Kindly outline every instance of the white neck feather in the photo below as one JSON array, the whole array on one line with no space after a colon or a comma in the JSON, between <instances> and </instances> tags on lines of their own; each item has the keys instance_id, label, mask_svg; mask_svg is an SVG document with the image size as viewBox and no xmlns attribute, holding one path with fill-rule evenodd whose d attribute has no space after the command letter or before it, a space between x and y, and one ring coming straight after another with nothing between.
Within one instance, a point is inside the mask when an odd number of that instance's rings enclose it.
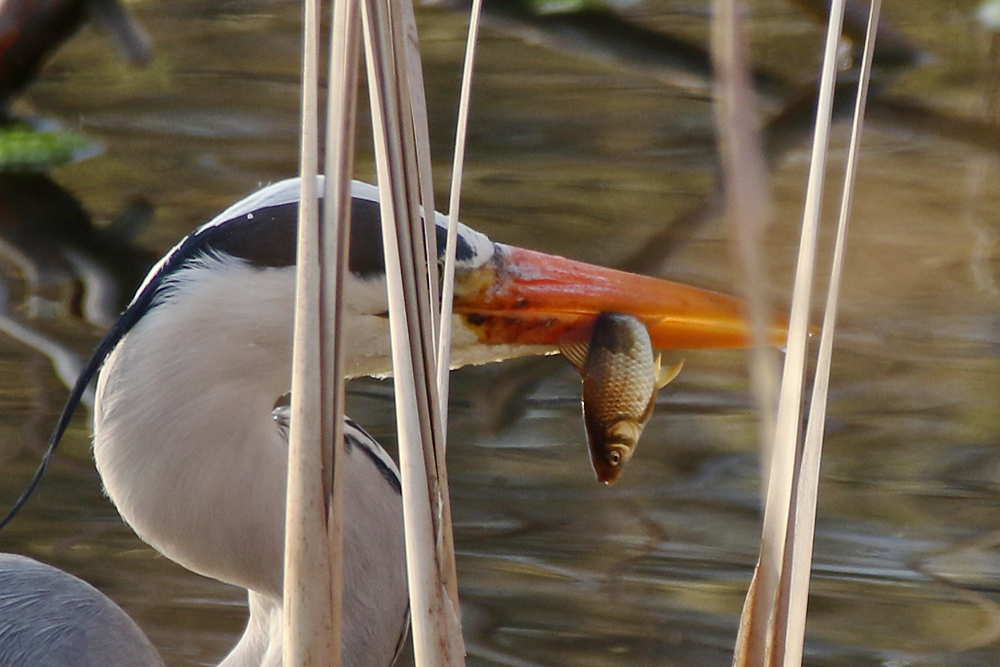
<instances>
[{"instance_id":1,"label":"white neck feather","mask_svg":"<svg viewBox=\"0 0 1000 667\"><path fill-rule=\"evenodd\" d=\"M108 494L138 535L168 557L191 570L250 590L251 618L244 636L224 665L276 665L280 657L280 627L287 448L271 415L276 399L289 390L294 268L256 269L224 256L181 271L174 281L171 294L144 316L109 357L99 377L94 422L94 454ZM407 608L400 500L369 456L356 447L346 456L345 602L344 665L389 665ZM365 335L353 372L385 372L388 352L385 337Z\"/></svg>"},{"instance_id":2,"label":"white neck feather","mask_svg":"<svg viewBox=\"0 0 1000 667\"><path fill-rule=\"evenodd\" d=\"M178 275L172 294L143 317L109 357L99 377L94 420L94 453L106 490L126 520L144 540L189 569L233 584L280 597L283 530L283 503L286 465L284 444L270 414L276 399L287 390L290 359L291 308L277 291L279 269L257 271L232 262L213 262Z\"/></svg>"}]
</instances>

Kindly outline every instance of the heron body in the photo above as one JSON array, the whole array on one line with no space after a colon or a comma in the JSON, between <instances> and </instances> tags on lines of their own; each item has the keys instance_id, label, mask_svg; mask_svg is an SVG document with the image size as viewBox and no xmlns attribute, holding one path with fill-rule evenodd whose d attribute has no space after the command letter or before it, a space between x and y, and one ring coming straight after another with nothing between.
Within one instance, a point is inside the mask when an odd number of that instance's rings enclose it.
<instances>
[{"instance_id":1,"label":"heron body","mask_svg":"<svg viewBox=\"0 0 1000 667\"><path fill-rule=\"evenodd\" d=\"M250 614L247 629L222 665L275 667L281 663L282 576L287 455L287 411L279 400L289 392L295 276L295 245L299 182L294 178L266 188L237 203L184 239L153 267L129 306L102 342L72 394L78 397L90 376L99 369L94 416L94 457L107 493L136 534L166 556L193 571L247 589ZM452 366L555 351L565 340L587 338L598 313L608 310L632 313L648 327L654 348L741 346L747 339L740 301L722 295L498 244L464 225L458 231ZM399 474L390 458L361 427L346 423L343 664L352 667L384 667L392 663L408 625L408 608ZM352 220L342 328L348 377L390 374L386 289L376 188L357 182L352 185ZM438 235L443 252L444 220L438 215ZM0 621L8 611L0 603Z\"/></svg>"},{"instance_id":2,"label":"heron body","mask_svg":"<svg viewBox=\"0 0 1000 667\"><path fill-rule=\"evenodd\" d=\"M135 623L113 602L89 584L60 570L23 556L0 553L0 638L0 665L11 667L162 667L163 663L155 649Z\"/></svg>"}]
</instances>

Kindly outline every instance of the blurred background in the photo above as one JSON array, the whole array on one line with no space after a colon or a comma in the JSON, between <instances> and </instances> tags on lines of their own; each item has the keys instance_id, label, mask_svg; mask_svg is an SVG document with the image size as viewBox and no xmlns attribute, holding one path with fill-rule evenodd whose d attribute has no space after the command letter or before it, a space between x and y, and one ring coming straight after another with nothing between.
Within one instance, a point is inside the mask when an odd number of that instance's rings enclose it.
<instances>
[{"instance_id":1,"label":"blurred background","mask_svg":"<svg viewBox=\"0 0 1000 667\"><path fill-rule=\"evenodd\" d=\"M977 1L887 3L849 236L821 488L805 663L826 666L992 665L1000 662L1000 147L997 37L977 21ZM469 665L727 666L760 535L758 449L744 352L684 352L684 372L662 393L633 463L615 488L597 484L587 454L577 373L559 357L468 369L453 374L449 468ZM121 58L91 21L44 62L34 83L1 80L9 121L0 134L0 363L0 505L9 505L28 481L67 393L64 384L132 293L149 264L185 234L236 199L297 170L300 5L278 0L138 0L127 7L151 39L153 57L140 67ZM474 87L462 219L496 240L734 292L717 197L717 157L706 48L711 17L708 2L599 3L547 0L526 5L488 1ZM171 666L214 665L236 641L245 621L243 592L188 573L139 542L104 497L90 458L88 418L81 410L37 495L0 537L0 550L24 553L77 574L108 594L136 619ZM771 178L773 218L766 245L771 304L786 308L804 190L825 3L760 0L749 3L755 79ZM418 8L440 200L444 203L467 18L463 7L439 5ZM348 413L391 450L395 449L390 384L365 379L352 383ZM840 186L852 93L853 43L847 42L829 185ZM367 121L362 122L356 175L374 178ZM823 253L833 238L830 224L820 239Z\"/></svg>"}]
</instances>

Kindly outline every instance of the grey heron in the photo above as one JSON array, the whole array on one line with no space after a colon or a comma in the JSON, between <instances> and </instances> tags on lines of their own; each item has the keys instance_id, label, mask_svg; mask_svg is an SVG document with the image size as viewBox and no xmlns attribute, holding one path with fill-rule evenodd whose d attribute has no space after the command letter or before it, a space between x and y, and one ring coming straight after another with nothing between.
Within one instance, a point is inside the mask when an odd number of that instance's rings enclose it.
<instances>
[{"instance_id":1,"label":"grey heron","mask_svg":"<svg viewBox=\"0 0 1000 667\"><path fill-rule=\"evenodd\" d=\"M222 665L280 665L287 414L278 400L290 389L295 250L299 181L291 179L266 187L234 205L181 241L153 267L128 307L101 343L73 391L76 398L98 370L94 423L94 457L106 491L127 523L152 547L188 569L248 590L249 618L245 632ZM646 324L656 349L744 346L747 331L738 299L700 289L607 269L497 243L464 225L458 232L452 365L458 366L553 352L566 337L586 337L598 312L610 310L632 313ZM382 667L392 663L408 625L408 609L398 471L389 456L359 427L348 421L345 472L345 621L342 652L344 665ZM352 183L352 229L343 326L348 377L389 374L390 366L385 280L376 187ZM73 405L72 395L54 438L64 429ZM437 218L439 238L445 237L444 218Z\"/></svg>"}]
</instances>

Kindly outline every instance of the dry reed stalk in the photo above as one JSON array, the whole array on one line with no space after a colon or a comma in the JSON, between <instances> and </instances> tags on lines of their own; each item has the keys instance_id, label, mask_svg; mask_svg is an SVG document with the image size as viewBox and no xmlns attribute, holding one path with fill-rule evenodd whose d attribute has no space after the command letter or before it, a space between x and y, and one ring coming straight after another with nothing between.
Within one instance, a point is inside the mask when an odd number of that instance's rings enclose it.
<instances>
[{"instance_id":1,"label":"dry reed stalk","mask_svg":"<svg viewBox=\"0 0 1000 667\"><path fill-rule=\"evenodd\" d=\"M800 454L799 443L802 397L805 375L809 316L818 232L832 113L833 92L836 81L837 56L844 11L844 0L832 0L825 46L798 258L793 289L787 348L778 407L773 458L769 478L768 495L764 513L762 544L757 576L760 589L755 594L756 602L769 619L765 653L759 665L783 665L788 601L787 572L794 542L795 490Z\"/></svg>"},{"instance_id":2,"label":"dry reed stalk","mask_svg":"<svg viewBox=\"0 0 1000 667\"><path fill-rule=\"evenodd\" d=\"M417 276L415 280L418 318L420 327L422 364L418 377L423 379L420 388L429 404L426 414L437 421L429 426L433 437L424 441L425 466L435 472L427 478L431 496L437 499L435 514L441 575L453 608L458 609L459 601L445 454L446 403L438 396L435 372L438 366L439 326L440 311L436 297L439 293L437 265L438 251L431 167L429 129L416 23L412 0L388 0L392 13L400 19L393 22L397 70L405 73L405 77L398 77L406 141L412 143L416 158L416 173L419 185L417 216L422 216L422 227L415 223L420 218L411 216L411 233L414 245L412 263ZM427 281L419 279L422 273Z\"/></svg>"},{"instance_id":3,"label":"dry reed stalk","mask_svg":"<svg viewBox=\"0 0 1000 667\"><path fill-rule=\"evenodd\" d=\"M858 154L881 6L881 0L872 0L856 99L836 237L814 381L797 485L790 561L787 569L788 601L787 622L783 639L785 667L800 665L802 660L808 595L812 558L819 479L833 343L846 237L856 176Z\"/></svg>"},{"instance_id":4,"label":"dry reed stalk","mask_svg":"<svg viewBox=\"0 0 1000 667\"><path fill-rule=\"evenodd\" d=\"M720 147L724 208L731 260L737 271L747 304L753 342L749 362L752 392L759 412L759 441L769 445L773 440L775 408L777 404L778 376L777 360L768 344L770 309L766 294L766 281L761 246L771 215L767 166L755 111L754 89L749 65L750 55L741 15L745 4L734 0L716 0L712 36L712 53L716 82L716 123ZM770 460L769 452L765 452L765 466Z\"/></svg>"},{"instance_id":5,"label":"dry reed stalk","mask_svg":"<svg viewBox=\"0 0 1000 667\"><path fill-rule=\"evenodd\" d=\"M443 422L442 430L446 438L451 338L451 320L453 300L458 216L463 173L471 90L472 74L483 0L473 0L464 61L462 83L459 102L448 216L448 229L442 287L437 373L438 393L444 409L442 413Z\"/></svg>"},{"instance_id":6,"label":"dry reed stalk","mask_svg":"<svg viewBox=\"0 0 1000 667\"><path fill-rule=\"evenodd\" d=\"M286 522L283 625L283 663L290 666L311 665L334 667L340 665L342 564L342 484L338 482L343 448L341 420L334 417L334 396L343 390L343 380L334 376L337 362L331 360L323 342L335 337L336 320L329 285L337 286L337 255L330 256L331 244L324 242L324 231L320 224L317 187L318 155L318 94L319 0L306 0L304 7L300 217L298 229L297 268Z\"/></svg>"},{"instance_id":7,"label":"dry reed stalk","mask_svg":"<svg viewBox=\"0 0 1000 667\"><path fill-rule=\"evenodd\" d=\"M423 235L415 238L423 241L426 257L435 259L427 267L426 276L429 296L439 294L439 279L434 264L438 256L434 198L428 117L416 22L412 1L388 0L394 4L395 10L400 17L398 28L394 33L397 39L397 47L402 49L407 75L405 92L408 96L409 114L412 124L413 139L415 143L417 174L419 181L419 197L423 211L432 213L424 216ZM439 303L435 298L429 298L427 305L431 314L429 322L431 336L436 341L438 337Z\"/></svg>"},{"instance_id":8,"label":"dry reed stalk","mask_svg":"<svg viewBox=\"0 0 1000 667\"><path fill-rule=\"evenodd\" d=\"M769 309L765 292L766 283L760 249L761 243L770 215L769 196L766 178L768 173L758 131L752 82L749 68L750 56L742 19L746 4L731 0L717 0L714 4L712 35L712 55L716 81L716 122L719 139L722 175L724 215L726 219L731 259L743 285L754 343L748 361L752 392L758 409L762 467L767 470L771 465L777 385L776 361L768 346L767 331ZM761 600L754 595L759 582L759 575L755 573L741 621L734 664L755 664L750 660L759 660L765 651L768 617L762 614Z\"/></svg>"},{"instance_id":9,"label":"dry reed stalk","mask_svg":"<svg viewBox=\"0 0 1000 667\"><path fill-rule=\"evenodd\" d=\"M416 128L409 86L414 85L409 71L412 61L406 42L413 39L412 9L407 13L397 1L366 0L363 6L366 50L386 260L395 391L406 532L407 564L413 622L414 653L418 665L464 665L450 516L444 471L440 410L432 371L436 367L429 282L423 276L436 258L428 258L421 213Z\"/></svg>"},{"instance_id":10,"label":"dry reed stalk","mask_svg":"<svg viewBox=\"0 0 1000 667\"><path fill-rule=\"evenodd\" d=\"M836 70L836 53L843 19L844 1L834 0L831 7L821 81L801 240L794 287L785 367L782 381L766 500L760 557L743 612L733 665L780 665L791 667L801 664L802 659L822 443L834 325L847 224L853 188L857 150L863 116L880 0L873 1L856 106L850 153L844 187L835 253L827 301L820 353L803 449L799 450L799 430L812 281L828 141Z\"/></svg>"},{"instance_id":11,"label":"dry reed stalk","mask_svg":"<svg viewBox=\"0 0 1000 667\"><path fill-rule=\"evenodd\" d=\"M340 325L343 308L343 278L348 270L351 209L351 191L356 123L358 73L360 65L360 39L361 25L360 10L355 0L334 0L332 6L330 64L328 77L327 126L324 167L323 232L324 257L336 270L325 272L323 307L333 315L332 335L323 339L324 347L323 362L330 365L329 375L336 384L331 399L335 442L342 442L346 398L344 362L344 341Z\"/></svg>"}]
</instances>

